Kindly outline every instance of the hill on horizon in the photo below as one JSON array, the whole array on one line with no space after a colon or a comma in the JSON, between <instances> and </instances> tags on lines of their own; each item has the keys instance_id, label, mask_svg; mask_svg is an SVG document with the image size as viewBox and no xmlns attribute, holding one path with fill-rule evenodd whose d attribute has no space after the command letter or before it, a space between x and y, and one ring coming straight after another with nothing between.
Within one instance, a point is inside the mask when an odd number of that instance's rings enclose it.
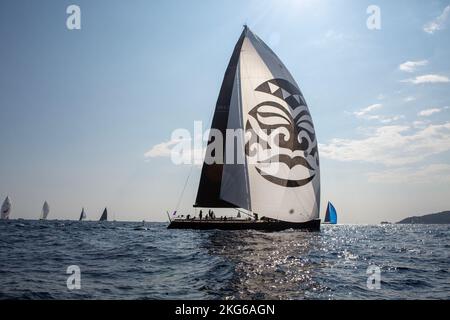
<instances>
[{"instance_id":1,"label":"hill on horizon","mask_svg":"<svg viewBox=\"0 0 450 320\"><path fill-rule=\"evenodd\" d=\"M406 218L396 223L399 224L450 224L450 211L444 211L437 213L429 214L421 216L414 216Z\"/></svg>"}]
</instances>

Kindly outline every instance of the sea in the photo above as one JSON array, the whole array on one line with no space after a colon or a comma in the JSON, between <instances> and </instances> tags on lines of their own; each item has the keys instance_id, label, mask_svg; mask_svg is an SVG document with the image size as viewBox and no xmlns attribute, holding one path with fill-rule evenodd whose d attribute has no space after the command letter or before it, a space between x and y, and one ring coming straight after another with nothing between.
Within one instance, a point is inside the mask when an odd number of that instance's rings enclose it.
<instances>
[{"instance_id":1,"label":"sea","mask_svg":"<svg viewBox=\"0 0 450 320\"><path fill-rule=\"evenodd\" d=\"M0 299L236 299L389 299L450 299L450 225L323 225L321 231L313 233L291 230L280 232L167 230L167 223L146 223L144 228L134 222L46 221L9 220L0 222Z\"/></svg>"}]
</instances>

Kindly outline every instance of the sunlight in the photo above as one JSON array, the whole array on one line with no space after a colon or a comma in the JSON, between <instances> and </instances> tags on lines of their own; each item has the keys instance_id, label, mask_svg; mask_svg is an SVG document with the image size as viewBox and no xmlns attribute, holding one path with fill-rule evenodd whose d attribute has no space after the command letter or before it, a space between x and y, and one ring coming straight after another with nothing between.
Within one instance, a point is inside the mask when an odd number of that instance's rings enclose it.
<instances>
[{"instance_id":1,"label":"sunlight","mask_svg":"<svg viewBox=\"0 0 450 320\"><path fill-rule=\"evenodd\" d=\"M322 1L318 0L275 0L272 5L281 8L285 11L289 11L291 13L295 13L293 14L304 12L305 9L316 8L320 6Z\"/></svg>"},{"instance_id":2,"label":"sunlight","mask_svg":"<svg viewBox=\"0 0 450 320\"><path fill-rule=\"evenodd\" d=\"M292 22L300 17L300 16L313 13L312 11L322 6L322 0L272 0L262 1L258 0L251 3L251 7L253 8L253 15L251 19L250 27L258 26L260 31L266 29L267 29L268 21L272 31L275 25L286 22ZM270 35L276 38L279 36L275 35ZM278 43L277 39L273 42ZM265 31L269 33L269 29ZM273 45L272 41L269 42Z\"/></svg>"}]
</instances>

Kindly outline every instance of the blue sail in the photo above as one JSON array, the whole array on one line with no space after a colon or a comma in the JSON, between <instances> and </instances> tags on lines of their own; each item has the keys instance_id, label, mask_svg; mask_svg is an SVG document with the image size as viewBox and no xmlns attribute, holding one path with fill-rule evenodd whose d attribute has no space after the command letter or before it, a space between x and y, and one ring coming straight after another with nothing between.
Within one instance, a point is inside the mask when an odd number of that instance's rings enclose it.
<instances>
[{"instance_id":1,"label":"blue sail","mask_svg":"<svg viewBox=\"0 0 450 320\"><path fill-rule=\"evenodd\" d=\"M325 222L328 223L333 224L337 224L337 214L336 210L332 204L330 203L332 202L328 202L328 204L325 218Z\"/></svg>"}]
</instances>

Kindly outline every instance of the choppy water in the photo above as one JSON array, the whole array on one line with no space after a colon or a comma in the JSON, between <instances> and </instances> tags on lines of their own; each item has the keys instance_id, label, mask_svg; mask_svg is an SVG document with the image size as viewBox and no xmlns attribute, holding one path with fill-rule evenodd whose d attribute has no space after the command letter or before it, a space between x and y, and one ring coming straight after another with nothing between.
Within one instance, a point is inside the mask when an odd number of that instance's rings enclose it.
<instances>
[{"instance_id":1,"label":"choppy water","mask_svg":"<svg viewBox=\"0 0 450 320\"><path fill-rule=\"evenodd\" d=\"M400 225L367 226L339 225L322 227L321 233L308 233L297 231L269 233L253 231L201 231L167 230L164 223L147 224L148 230L134 230L140 224L115 222L23 221L0 221L0 298L21 299L262 299L450 299L450 226ZM81 270L81 290L68 291L66 270L69 265L78 265ZM381 289L368 290L366 272L369 265L377 265L381 270Z\"/></svg>"}]
</instances>

